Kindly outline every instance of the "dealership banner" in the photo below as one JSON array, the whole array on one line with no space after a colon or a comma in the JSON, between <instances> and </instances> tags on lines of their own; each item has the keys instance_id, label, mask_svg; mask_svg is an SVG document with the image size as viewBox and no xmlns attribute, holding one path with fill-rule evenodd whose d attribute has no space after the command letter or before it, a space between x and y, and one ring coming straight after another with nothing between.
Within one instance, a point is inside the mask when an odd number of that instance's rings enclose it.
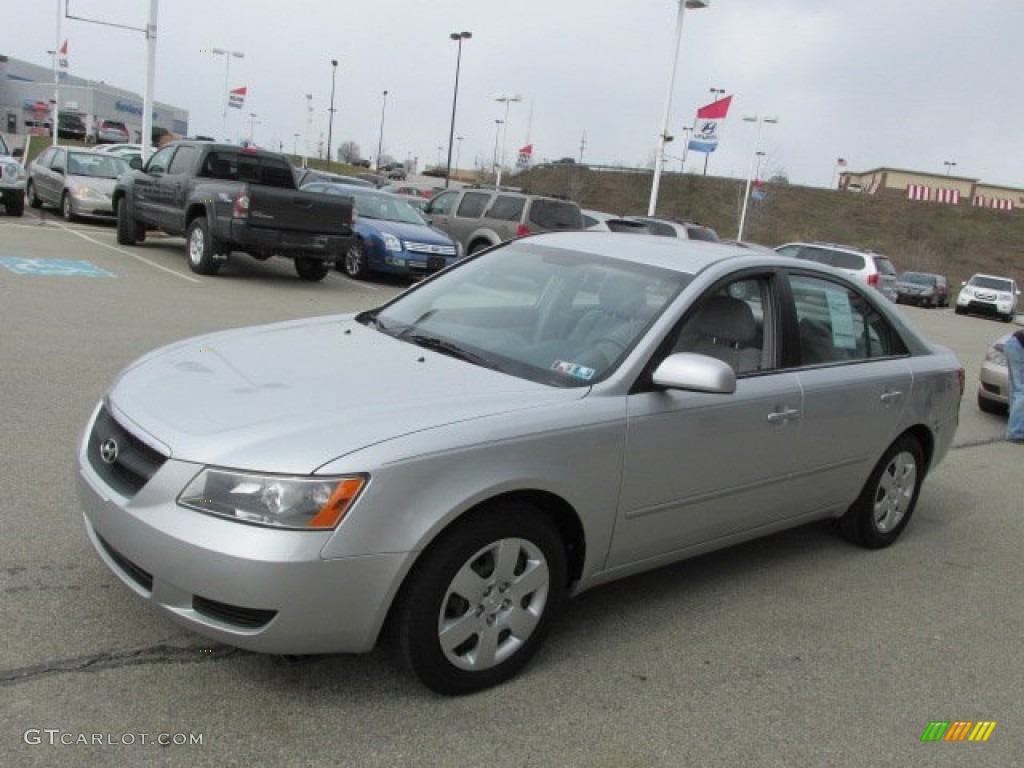
<instances>
[{"instance_id":1,"label":"dealership banner","mask_svg":"<svg viewBox=\"0 0 1024 768\"><path fill-rule=\"evenodd\" d=\"M531 167L533 147L531 143L519 149L516 165L517 170L527 170Z\"/></svg>"},{"instance_id":2,"label":"dealership banner","mask_svg":"<svg viewBox=\"0 0 1024 768\"><path fill-rule=\"evenodd\" d=\"M66 73L69 69L68 46L68 40L65 39L59 49L57 56L57 66L61 72Z\"/></svg>"},{"instance_id":3,"label":"dealership banner","mask_svg":"<svg viewBox=\"0 0 1024 768\"><path fill-rule=\"evenodd\" d=\"M688 146L689 150L708 153L715 151L718 144L718 123L726 118L731 103L732 95L731 95L698 109L691 136Z\"/></svg>"}]
</instances>

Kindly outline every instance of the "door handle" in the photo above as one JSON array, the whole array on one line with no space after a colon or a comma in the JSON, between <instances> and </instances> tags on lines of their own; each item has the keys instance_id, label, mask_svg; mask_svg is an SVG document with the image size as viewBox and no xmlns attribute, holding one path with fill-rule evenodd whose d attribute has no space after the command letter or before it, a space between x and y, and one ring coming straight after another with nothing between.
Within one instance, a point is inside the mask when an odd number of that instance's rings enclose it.
<instances>
[{"instance_id":1,"label":"door handle","mask_svg":"<svg viewBox=\"0 0 1024 768\"><path fill-rule=\"evenodd\" d=\"M883 404L887 406L893 401L903 397L903 391L894 389L884 392L880 395L880 399Z\"/></svg>"},{"instance_id":2,"label":"door handle","mask_svg":"<svg viewBox=\"0 0 1024 768\"><path fill-rule=\"evenodd\" d=\"M770 424L781 424L799 418L800 411L796 409L785 409L775 411L769 414L767 419Z\"/></svg>"}]
</instances>

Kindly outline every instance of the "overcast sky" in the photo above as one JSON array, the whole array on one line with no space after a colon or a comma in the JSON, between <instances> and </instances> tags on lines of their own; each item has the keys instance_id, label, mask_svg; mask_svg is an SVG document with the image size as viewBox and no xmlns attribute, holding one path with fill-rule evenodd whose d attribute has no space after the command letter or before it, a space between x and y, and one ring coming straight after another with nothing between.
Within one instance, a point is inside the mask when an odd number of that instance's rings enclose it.
<instances>
[{"instance_id":1,"label":"overcast sky","mask_svg":"<svg viewBox=\"0 0 1024 768\"><path fill-rule=\"evenodd\" d=\"M213 47L245 52L244 59L231 59L229 86L250 89L244 109L229 111L229 135L248 136L252 112L257 143L301 150L308 131L311 152L327 133L333 58L338 60L332 145L354 140L366 157L376 157L384 102L383 151L399 160L418 157L421 169L447 152L457 49L450 32L472 31L462 50L456 130L460 167L489 162L496 148L496 121L505 117L498 95L521 94L524 100L509 107L507 158L529 138L537 159L578 158L597 164L650 165L660 133L672 60L678 4L675 0L528 0L504 3L475 0L294 0L281 3L240 0L162 0L159 9L155 99L190 111L190 132L222 136L226 59L204 52ZM757 131L743 116L777 116L779 124L762 126L761 145L768 174L784 172L795 185L826 186L834 179L836 159L843 156L853 172L885 166L944 173L950 161L952 174L1010 186L1024 186L1024 103L1019 52L1024 31L1024 0L710 0L709 8L686 11L672 105L671 133L692 125L696 109L712 100L712 87L735 95L718 150L709 157L708 174L746 177ZM65 18L60 36L69 40L71 74L144 92L146 47L142 33ZM48 66L65 0L0 0L5 21L1 53ZM71 15L140 27L147 23L149 0L68 0ZM686 169L701 172L705 155L689 154ZM312 125L307 124L307 93L313 94ZM679 158L681 140L668 149Z\"/></svg>"}]
</instances>

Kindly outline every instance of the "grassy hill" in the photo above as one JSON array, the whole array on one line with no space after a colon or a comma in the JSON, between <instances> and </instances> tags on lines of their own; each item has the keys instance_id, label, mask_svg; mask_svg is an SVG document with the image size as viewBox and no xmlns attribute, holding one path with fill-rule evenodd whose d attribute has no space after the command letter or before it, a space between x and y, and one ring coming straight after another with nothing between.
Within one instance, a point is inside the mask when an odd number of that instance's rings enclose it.
<instances>
[{"instance_id":1,"label":"grassy hill","mask_svg":"<svg viewBox=\"0 0 1024 768\"><path fill-rule=\"evenodd\" d=\"M902 193L887 190L873 195L768 183L766 199L749 203L743 239L771 246L798 240L817 240L866 247L888 255L898 270L912 269L944 273L957 285L977 271L1010 276L1024 283L1024 210L1004 211L976 208L968 204L953 205L906 200ZM535 169L513 177L509 182L538 192L571 197L583 207L618 213L646 213L652 178L650 173L602 171L566 165ZM741 180L669 172L661 177L657 214L697 221L714 227L723 238L734 238L737 234L744 184Z\"/></svg>"}]
</instances>

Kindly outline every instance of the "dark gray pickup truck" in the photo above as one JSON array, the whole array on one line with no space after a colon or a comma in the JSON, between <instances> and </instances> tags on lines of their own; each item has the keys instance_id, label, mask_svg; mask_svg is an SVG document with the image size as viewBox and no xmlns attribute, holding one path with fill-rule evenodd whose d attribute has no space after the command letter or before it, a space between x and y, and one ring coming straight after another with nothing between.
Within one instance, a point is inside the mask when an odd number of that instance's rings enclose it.
<instances>
[{"instance_id":1,"label":"dark gray pickup truck","mask_svg":"<svg viewBox=\"0 0 1024 768\"><path fill-rule=\"evenodd\" d=\"M300 279L321 281L329 271L329 266L346 252L352 240L352 199L297 190L295 169L284 155L248 147L189 140L170 143L155 152L144 166L119 177L112 197L117 214L117 241L130 246L144 240L147 230L159 230L172 235L186 237L189 266L195 273L215 275L232 252L243 252L262 260L274 255L292 258Z\"/></svg>"}]
</instances>

